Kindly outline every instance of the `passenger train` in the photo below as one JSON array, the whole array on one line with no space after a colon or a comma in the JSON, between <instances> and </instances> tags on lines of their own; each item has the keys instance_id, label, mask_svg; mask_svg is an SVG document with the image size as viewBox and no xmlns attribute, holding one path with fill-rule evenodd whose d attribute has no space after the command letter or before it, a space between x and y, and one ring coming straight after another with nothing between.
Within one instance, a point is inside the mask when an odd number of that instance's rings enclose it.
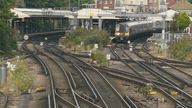
<instances>
[{"instance_id":1,"label":"passenger train","mask_svg":"<svg viewBox=\"0 0 192 108\"><path fill-rule=\"evenodd\" d=\"M118 40L126 40L133 39L133 38L138 36L139 35L146 33L151 33L162 30L163 21L154 21L156 22L152 21L135 21L133 22L126 22L120 23L116 25L115 34L115 39Z\"/></svg>"}]
</instances>

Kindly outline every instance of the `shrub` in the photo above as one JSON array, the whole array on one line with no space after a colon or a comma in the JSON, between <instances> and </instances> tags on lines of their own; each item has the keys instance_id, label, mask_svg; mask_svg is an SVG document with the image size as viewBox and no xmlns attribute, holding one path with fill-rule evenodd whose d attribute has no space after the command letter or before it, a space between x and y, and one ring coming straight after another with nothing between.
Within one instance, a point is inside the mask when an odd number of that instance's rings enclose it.
<instances>
[{"instance_id":1,"label":"shrub","mask_svg":"<svg viewBox=\"0 0 192 108\"><path fill-rule=\"evenodd\" d=\"M70 33L65 36L66 37L63 41L62 43L67 47L69 48L73 46L75 46L75 47L81 44L82 41L84 44L85 49L88 46L93 46L93 44L98 44L100 47L105 46L108 44L109 40L109 36L107 32L100 30L96 29L90 30L79 28Z\"/></svg>"},{"instance_id":2,"label":"shrub","mask_svg":"<svg viewBox=\"0 0 192 108\"><path fill-rule=\"evenodd\" d=\"M13 83L18 90L22 92L26 92L28 89L32 87L33 82L33 78L32 74L27 71L29 70L27 65L25 64L27 64L24 60L20 60L14 63L15 65L16 63L16 67L15 71L11 71L11 79L13 82Z\"/></svg>"},{"instance_id":3,"label":"shrub","mask_svg":"<svg viewBox=\"0 0 192 108\"><path fill-rule=\"evenodd\" d=\"M192 50L192 41L191 37L187 36L184 36L184 37L178 40L171 43L169 49L170 54L175 58L179 59L180 60L184 60L189 59L190 54L191 56Z\"/></svg>"},{"instance_id":4,"label":"shrub","mask_svg":"<svg viewBox=\"0 0 192 108\"><path fill-rule=\"evenodd\" d=\"M106 55L102 52L98 50L94 51L93 51L91 55L93 60L96 60L99 65L102 66L107 66L108 61L107 60Z\"/></svg>"}]
</instances>

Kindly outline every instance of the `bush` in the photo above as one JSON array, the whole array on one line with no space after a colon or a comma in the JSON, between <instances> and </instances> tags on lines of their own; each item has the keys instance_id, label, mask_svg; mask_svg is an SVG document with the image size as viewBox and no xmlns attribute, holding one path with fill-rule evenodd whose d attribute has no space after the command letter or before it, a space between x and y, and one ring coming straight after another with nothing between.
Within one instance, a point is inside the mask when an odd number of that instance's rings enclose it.
<instances>
[{"instance_id":1,"label":"bush","mask_svg":"<svg viewBox=\"0 0 192 108\"><path fill-rule=\"evenodd\" d=\"M30 74L28 70L29 70L27 65L25 64L27 64L24 60L20 60L20 61L13 63L16 64L16 68L15 71L11 71L10 73L11 75L11 79L13 83L18 90L22 92L26 92L28 89L32 87L33 82L33 78L32 74Z\"/></svg>"},{"instance_id":2,"label":"bush","mask_svg":"<svg viewBox=\"0 0 192 108\"><path fill-rule=\"evenodd\" d=\"M70 33L65 36L66 37L63 41L62 43L67 47L69 48L74 47L76 47L80 45L82 41L84 46L86 48L88 46L93 46L94 44L98 44L100 48L101 47L106 46L108 44L109 40L109 36L107 32L100 30L96 29L90 30L79 28Z\"/></svg>"},{"instance_id":3,"label":"bush","mask_svg":"<svg viewBox=\"0 0 192 108\"><path fill-rule=\"evenodd\" d=\"M101 66L107 66L108 62L106 56L103 52L97 50L93 52L92 51L91 57L92 55L92 59L97 61L97 63Z\"/></svg>"},{"instance_id":4,"label":"bush","mask_svg":"<svg viewBox=\"0 0 192 108\"><path fill-rule=\"evenodd\" d=\"M185 60L190 58L191 60L192 58L188 56L191 56L192 50L192 38L188 36L184 36L184 37L180 39L177 41L175 41L170 44L169 51L171 55L175 58L179 59L180 60Z\"/></svg>"}]
</instances>

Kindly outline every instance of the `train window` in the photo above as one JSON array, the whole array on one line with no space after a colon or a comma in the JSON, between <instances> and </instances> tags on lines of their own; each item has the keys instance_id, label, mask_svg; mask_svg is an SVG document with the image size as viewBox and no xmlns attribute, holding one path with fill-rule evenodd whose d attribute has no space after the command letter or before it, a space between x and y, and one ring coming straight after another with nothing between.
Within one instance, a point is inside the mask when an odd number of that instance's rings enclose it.
<instances>
[{"instance_id":1,"label":"train window","mask_svg":"<svg viewBox=\"0 0 192 108\"><path fill-rule=\"evenodd\" d=\"M118 25L120 24L116 25L116 31L119 31L120 29L120 25Z\"/></svg>"},{"instance_id":2,"label":"train window","mask_svg":"<svg viewBox=\"0 0 192 108\"><path fill-rule=\"evenodd\" d=\"M127 26L125 26L125 31L128 32L129 31L129 27Z\"/></svg>"}]
</instances>

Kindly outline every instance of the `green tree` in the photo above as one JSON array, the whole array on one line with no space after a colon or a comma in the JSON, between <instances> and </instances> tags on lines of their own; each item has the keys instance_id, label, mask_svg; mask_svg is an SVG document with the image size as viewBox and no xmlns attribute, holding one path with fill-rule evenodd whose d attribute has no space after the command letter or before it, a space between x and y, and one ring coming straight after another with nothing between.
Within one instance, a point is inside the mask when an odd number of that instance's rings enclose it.
<instances>
[{"instance_id":1,"label":"green tree","mask_svg":"<svg viewBox=\"0 0 192 108\"><path fill-rule=\"evenodd\" d=\"M25 0L26 7L31 8L54 8L65 7L69 7L69 3L70 1L70 5L71 9L73 7L78 7L78 1L81 7L82 4L94 3L93 2L92 0Z\"/></svg>"},{"instance_id":2,"label":"green tree","mask_svg":"<svg viewBox=\"0 0 192 108\"><path fill-rule=\"evenodd\" d=\"M190 21L190 19L187 13L183 12L179 12L181 13L176 14L173 19L174 19L175 22L174 22L176 26L178 31L181 30L185 29L188 25L189 27Z\"/></svg>"},{"instance_id":3,"label":"green tree","mask_svg":"<svg viewBox=\"0 0 192 108\"><path fill-rule=\"evenodd\" d=\"M191 3L192 3L192 0L187 0Z\"/></svg>"},{"instance_id":4,"label":"green tree","mask_svg":"<svg viewBox=\"0 0 192 108\"><path fill-rule=\"evenodd\" d=\"M1 0L0 3L0 50L5 52L8 53L13 49L16 49L16 44L15 37L13 35L13 31L12 31L10 26L9 21L13 16L13 13L10 12L10 8L14 6L14 4L15 0Z\"/></svg>"}]
</instances>

